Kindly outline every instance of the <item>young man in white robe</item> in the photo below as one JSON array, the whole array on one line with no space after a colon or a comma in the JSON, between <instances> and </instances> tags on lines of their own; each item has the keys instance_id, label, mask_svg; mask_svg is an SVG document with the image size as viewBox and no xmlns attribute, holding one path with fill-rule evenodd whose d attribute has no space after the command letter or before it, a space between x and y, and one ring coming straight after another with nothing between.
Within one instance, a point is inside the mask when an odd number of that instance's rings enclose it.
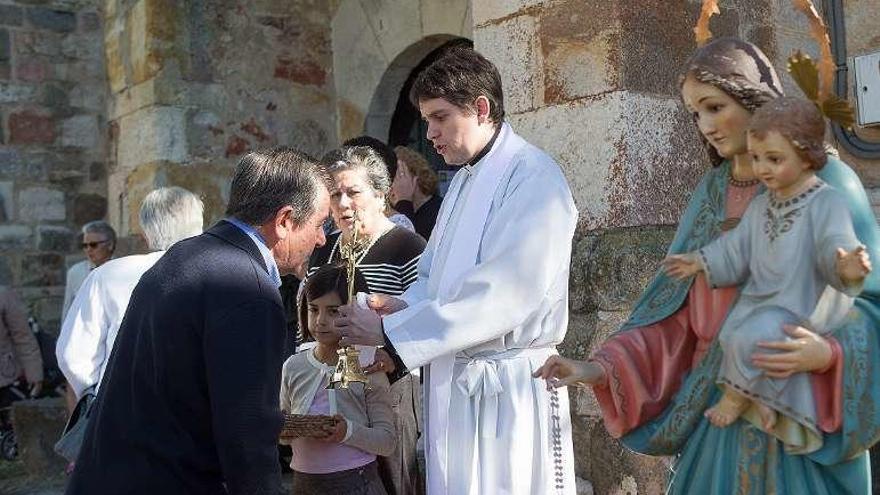
<instances>
[{"instance_id":1,"label":"young man in white robe","mask_svg":"<svg viewBox=\"0 0 880 495\"><path fill-rule=\"evenodd\" d=\"M140 226L151 252L143 255L131 255L113 260L92 271L79 289L63 322L56 346L56 355L59 366L78 399L91 387L99 388L119 329L133 291L143 274L154 265L170 246L180 240L201 234L203 229L203 203L196 195L181 187L166 187L154 190L146 196L140 208L139 215Z\"/></svg>"},{"instance_id":2,"label":"young man in white robe","mask_svg":"<svg viewBox=\"0 0 880 495\"><path fill-rule=\"evenodd\" d=\"M428 124L427 137L448 164L462 166L450 185L433 232L419 264L418 281L399 298L371 295L368 309L355 305L343 307L336 322L347 344L384 345L386 361L369 368L387 371L389 367L428 368L425 379L427 484L429 495L575 493L568 393L563 389L551 392L530 376L565 337L568 320L568 286L570 258L577 213L566 179L553 159L515 134L505 120L500 76L494 65L472 49L454 49L420 73L409 96Z\"/></svg>"}]
</instances>

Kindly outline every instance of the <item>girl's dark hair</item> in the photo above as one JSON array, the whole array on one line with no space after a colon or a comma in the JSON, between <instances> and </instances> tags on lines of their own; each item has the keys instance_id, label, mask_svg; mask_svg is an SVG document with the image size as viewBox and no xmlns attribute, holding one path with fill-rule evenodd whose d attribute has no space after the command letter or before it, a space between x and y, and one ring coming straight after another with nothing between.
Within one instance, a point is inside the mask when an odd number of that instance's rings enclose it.
<instances>
[{"instance_id":1,"label":"girl's dark hair","mask_svg":"<svg viewBox=\"0 0 880 495\"><path fill-rule=\"evenodd\" d=\"M326 264L317 269L314 273L306 278L298 305L300 334L303 340L313 340L308 327L308 302L331 293L336 293L339 297L342 304L348 304L348 279L346 267L341 264ZM354 287L356 292L367 292L367 284L360 272L356 270Z\"/></svg>"}]
</instances>

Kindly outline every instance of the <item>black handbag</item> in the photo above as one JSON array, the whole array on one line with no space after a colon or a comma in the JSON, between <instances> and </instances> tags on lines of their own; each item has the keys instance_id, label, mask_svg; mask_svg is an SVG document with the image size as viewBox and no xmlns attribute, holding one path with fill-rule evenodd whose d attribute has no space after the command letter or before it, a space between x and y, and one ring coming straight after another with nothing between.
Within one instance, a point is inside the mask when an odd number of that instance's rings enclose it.
<instances>
[{"instance_id":1,"label":"black handbag","mask_svg":"<svg viewBox=\"0 0 880 495\"><path fill-rule=\"evenodd\" d=\"M55 452L62 456L70 462L74 462L79 453L83 442L86 429L92 410L95 399L96 401L95 385L85 390L82 396L78 401L74 410L66 425L61 437L54 447Z\"/></svg>"}]
</instances>

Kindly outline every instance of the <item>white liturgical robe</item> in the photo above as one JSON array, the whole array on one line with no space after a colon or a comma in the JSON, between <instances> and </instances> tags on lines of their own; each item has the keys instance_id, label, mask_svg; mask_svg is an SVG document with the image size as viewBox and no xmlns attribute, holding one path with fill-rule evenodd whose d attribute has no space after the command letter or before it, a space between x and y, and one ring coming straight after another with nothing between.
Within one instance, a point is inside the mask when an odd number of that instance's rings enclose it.
<instances>
[{"instance_id":1,"label":"white liturgical robe","mask_svg":"<svg viewBox=\"0 0 880 495\"><path fill-rule=\"evenodd\" d=\"M543 381L530 377L564 338L568 321L568 284L570 259L577 214L565 177L557 164L543 152L523 140L505 123L488 153L474 165L462 168L456 175L443 202L436 227L419 264L418 280L401 297L409 307L383 319L384 331L408 369L428 365L425 386L427 418L426 445L429 495L575 493L568 394L565 388L548 391Z\"/></svg>"}]
</instances>

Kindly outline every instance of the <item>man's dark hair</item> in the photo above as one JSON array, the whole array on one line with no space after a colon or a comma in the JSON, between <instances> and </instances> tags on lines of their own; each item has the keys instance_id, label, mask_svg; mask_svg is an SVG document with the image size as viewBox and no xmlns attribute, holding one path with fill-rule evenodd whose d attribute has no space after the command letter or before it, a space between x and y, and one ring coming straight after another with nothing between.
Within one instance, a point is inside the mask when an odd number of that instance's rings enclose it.
<instances>
[{"instance_id":1,"label":"man's dark hair","mask_svg":"<svg viewBox=\"0 0 880 495\"><path fill-rule=\"evenodd\" d=\"M485 96L490 104L489 118L496 124L502 123L505 115L501 77L495 65L479 53L469 47L456 47L448 50L416 77L409 94L410 101L418 108L420 100L441 98L462 109L471 112L475 111L474 103L477 97Z\"/></svg>"},{"instance_id":2,"label":"man's dark hair","mask_svg":"<svg viewBox=\"0 0 880 495\"><path fill-rule=\"evenodd\" d=\"M344 141L343 146L353 147L364 146L371 148L380 156L384 163L392 180L395 176L397 171L397 157L392 148L385 143L378 139L367 135L363 135Z\"/></svg>"},{"instance_id":3,"label":"man's dark hair","mask_svg":"<svg viewBox=\"0 0 880 495\"><path fill-rule=\"evenodd\" d=\"M240 159L231 185L230 198L226 211L227 215L254 226L261 225L268 221L284 206L290 206L294 209L290 218L297 224L302 224L314 213L315 203L320 187L326 187L329 181L326 171L314 158L298 150L287 147L276 147L269 149L249 152Z\"/></svg>"}]
</instances>

